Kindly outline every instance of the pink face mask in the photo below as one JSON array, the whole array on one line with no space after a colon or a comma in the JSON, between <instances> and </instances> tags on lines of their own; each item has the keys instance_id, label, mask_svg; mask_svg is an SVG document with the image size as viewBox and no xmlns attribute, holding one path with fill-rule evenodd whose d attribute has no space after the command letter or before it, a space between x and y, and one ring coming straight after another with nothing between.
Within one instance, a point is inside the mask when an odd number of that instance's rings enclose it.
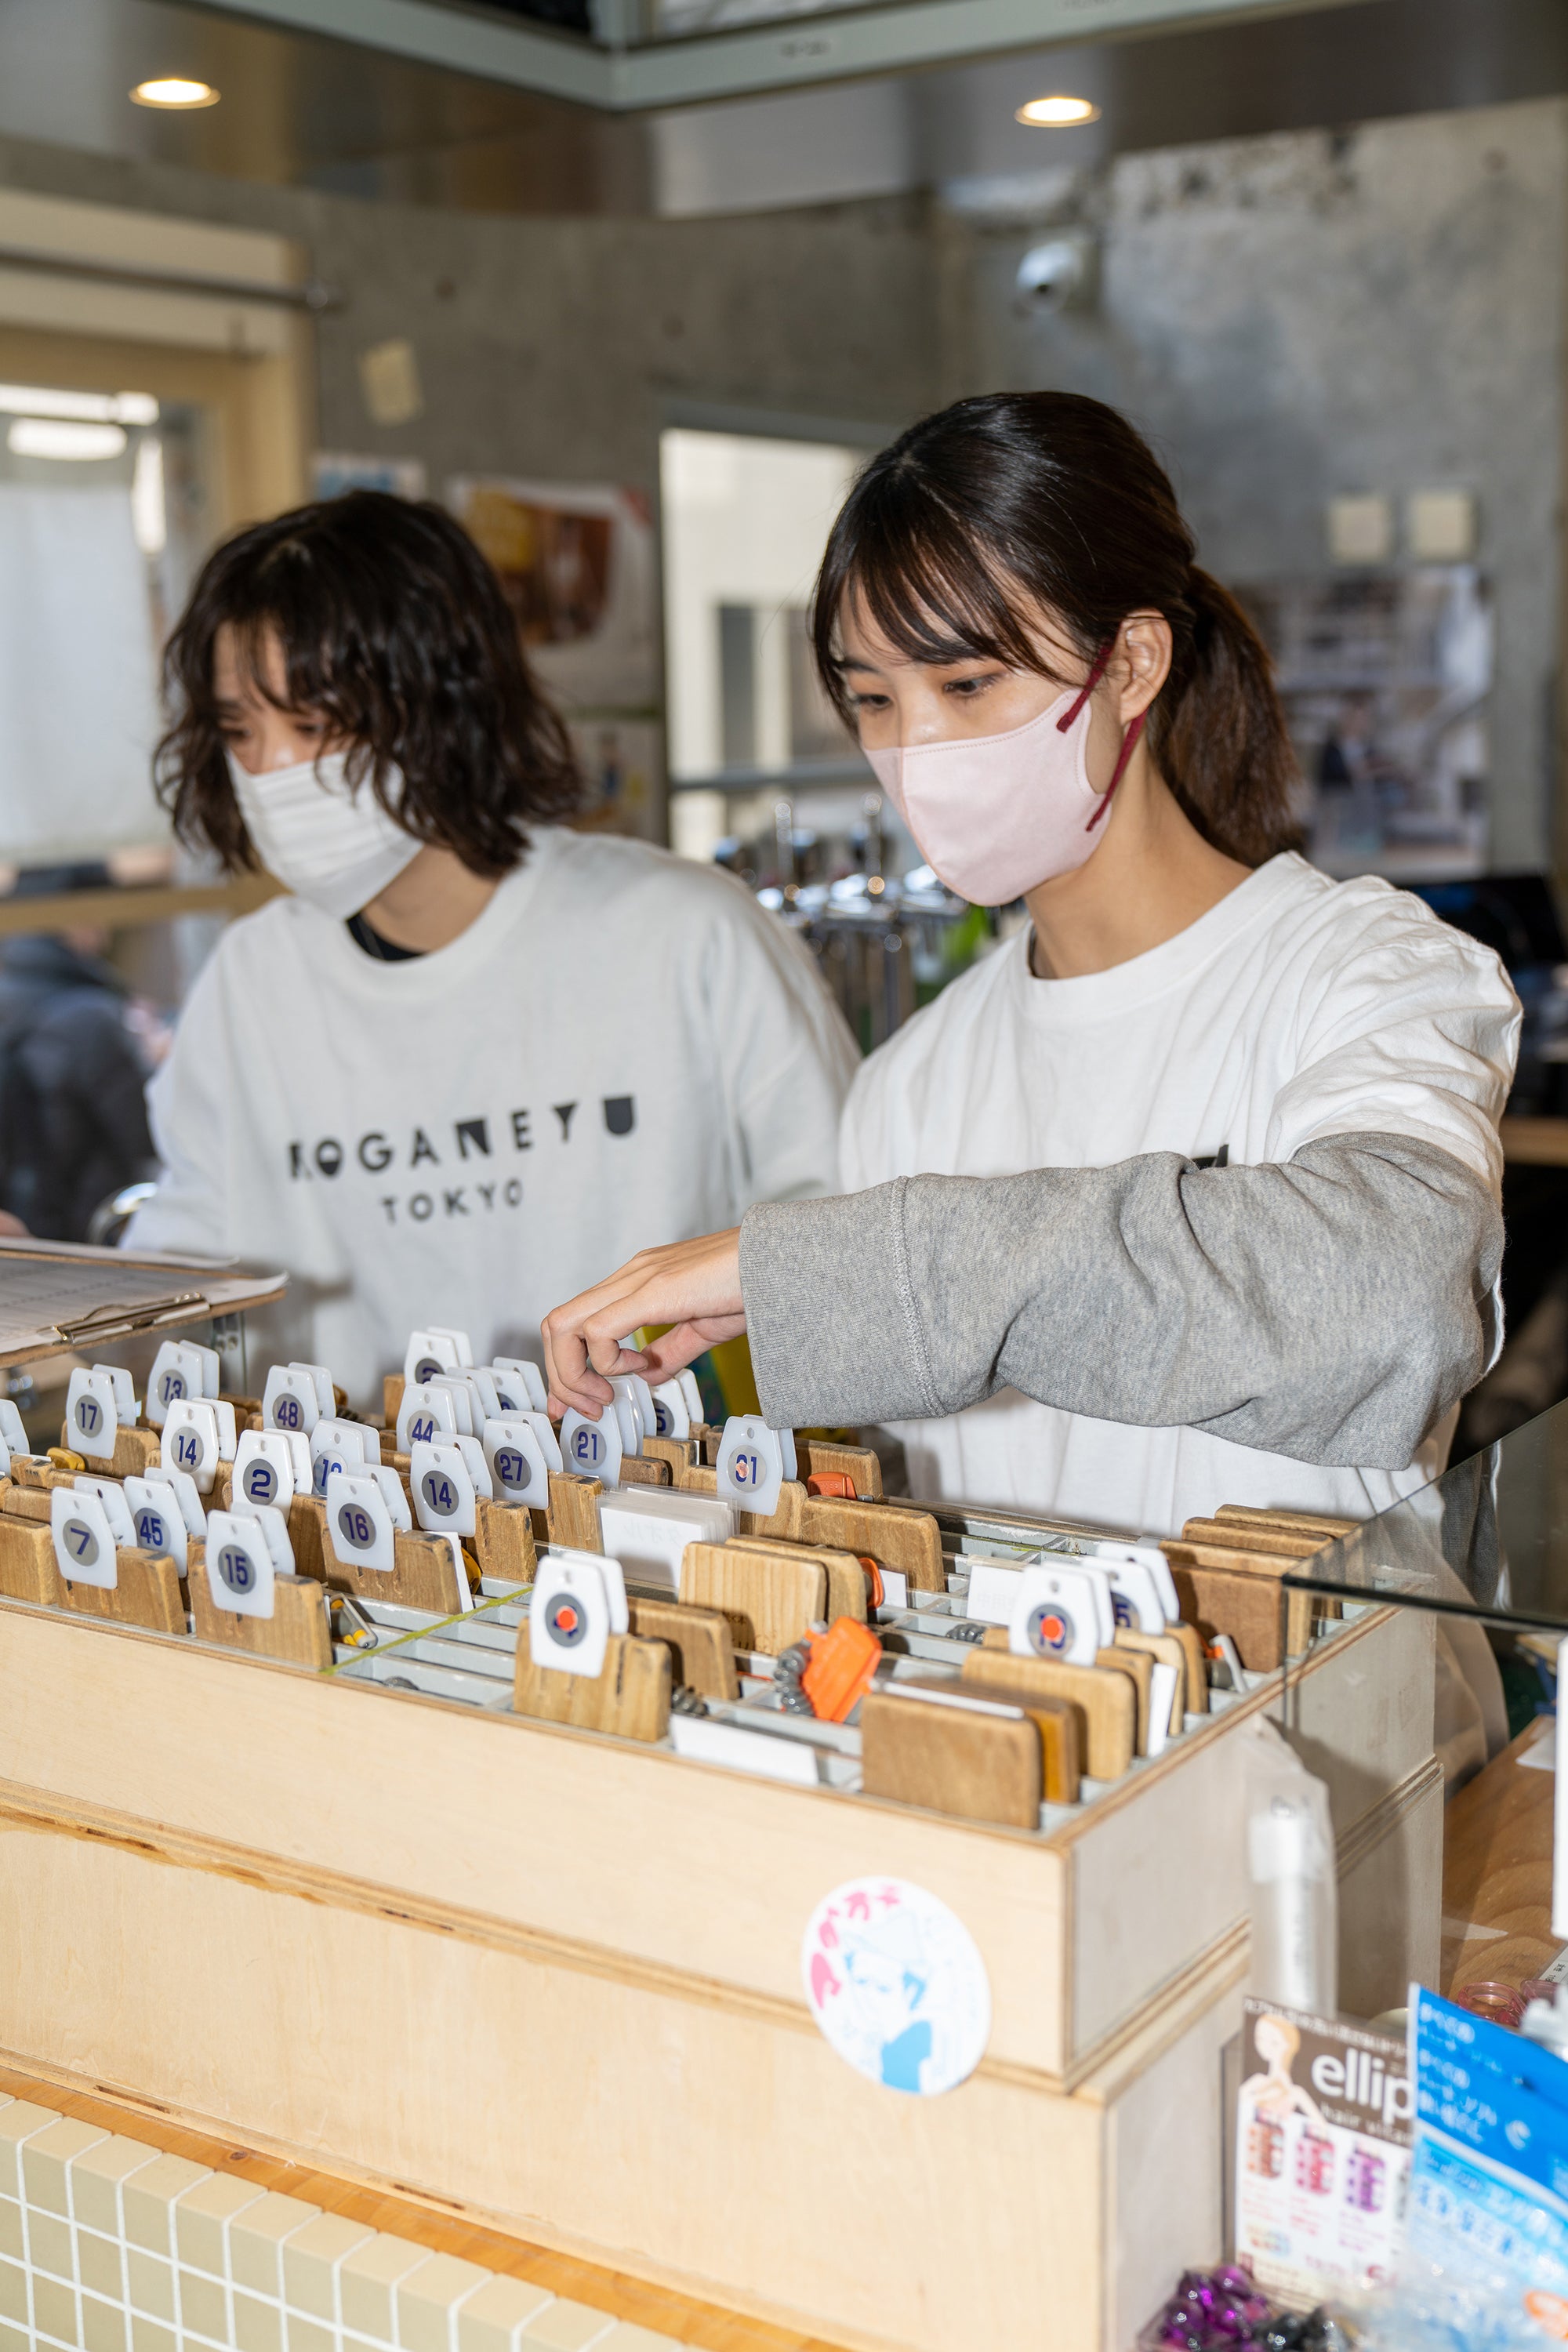
<instances>
[{"instance_id":1,"label":"pink face mask","mask_svg":"<svg viewBox=\"0 0 1568 2352\"><path fill-rule=\"evenodd\" d=\"M1036 719L998 735L874 751L865 754L930 864L948 887L973 905L1005 906L1047 880L1083 866L1104 835L1098 830L1142 731L1146 714L1140 714L1126 730L1113 775L1103 795L1092 790L1085 767L1091 696L1111 655L1106 646L1081 688L1064 693Z\"/></svg>"}]
</instances>

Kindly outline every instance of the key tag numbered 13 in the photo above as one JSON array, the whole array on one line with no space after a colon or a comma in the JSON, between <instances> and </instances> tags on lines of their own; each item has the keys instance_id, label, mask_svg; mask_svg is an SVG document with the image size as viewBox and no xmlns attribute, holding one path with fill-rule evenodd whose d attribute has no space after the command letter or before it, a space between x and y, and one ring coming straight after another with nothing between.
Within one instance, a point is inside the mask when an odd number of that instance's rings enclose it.
<instances>
[{"instance_id":1,"label":"key tag numbered 13","mask_svg":"<svg viewBox=\"0 0 1568 2352\"><path fill-rule=\"evenodd\" d=\"M531 1419L521 1415L498 1417L486 1423L481 1443L495 1487L502 1500L542 1509L548 1508L550 1465Z\"/></svg>"},{"instance_id":2,"label":"key tag numbered 13","mask_svg":"<svg viewBox=\"0 0 1568 2352\"><path fill-rule=\"evenodd\" d=\"M619 1417L613 1408L605 1410L599 1421L592 1421L572 1407L562 1419L559 1442L565 1471L599 1479L607 1492L618 1489L624 1452Z\"/></svg>"},{"instance_id":3,"label":"key tag numbered 13","mask_svg":"<svg viewBox=\"0 0 1568 2352\"><path fill-rule=\"evenodd\" d=\"M124 1481L123 1493L133 1522L133 1542L140 1549L174 1558L183 1576L188 1565L189 1530L174 1492L167 1484L154 1486L142 1477L130 1476Z\"/></svg>"},{"instance_id":4,"label":"key tag numbered 13","mask_svg":"<svg viewBox=\"0 0 1568 2352\"><path fill-rule=\"evenodd\" d=\"M89 1459L112 1460L120 1416L112 1381L107 1370L79 1368L71 1373L68 1390L66 1421L71 1445Z\"/></svg>"},{"instance_id":5,"label":"key tag numbered 13","mask_svg":"<svg viewBox=\"0 0 1568 2352\"><path fill-rule=\"evenodd\" d=\"M758 1416L731 1416L725 1423L717 1461L717 1496L759 1516L769 1517L777 1509L781 1486L787 1474L784 1433L773 1429ZM789 1460L794 1460L793 1435L790 1432Z\"/></svg>"},{"instance_id":6,"label":"key tag numbered 13","mask_svg":"<svg viewBox=\"0 0 1568 2352\"><path fill-rule=\"evenodd\" d=\"M224 1612L268 1620L275 1614L275 1564L263 1525L258 1516L216 1511L209 1516L205 1559L206 1576L214 1606Z\"/></svg>"},{"instance_id":7,"label":"key tag numbered 13","mask_svg":"<svg viewBox=\"0 0 1568 2352\"><path fill-rule=\"evenodd\" d=\"M188 1473L200 1494L210 1493L221 1461L234 1461L237 1445L232 1403L205 1399L181 1399L170 1405L161 1443L161 1454L170 1467Z\"/></svg>"},{"instance_id":8,"label":"key tag numbered 13","mask_svg":"<svg viewBox=\"0 0 1568 2352\"><path fill-rule=\"evenodd\" d=\"M1009 1622L1009 1650L1016 1654L1034 1655L1073 1664L1094 1665L1100 1649L1110 1646L1114 1640L1115 1621L1110 1587L1104 1578L1088 1568L1028 1566L1023 1569Z\"/></svg>"},{"instance_id":9,"label":"key tag numbered 13","mask_svg":"<svg viewBox=\"0 0 1568 2352\"><path fill-rule=\"evenodd\" d=\"M513 1387L521 1386L521 1395L510 1410L531 1411L545 1414L548 1405L548 1391L541 1366L529 1360L515 1360L496 1358L491 1366L492 1376L505 1375Z\"/></svg>"},{"instance_id":10,"label":"key tag numbered 13","mask_svg":"<svg viewBox=\"0 0 1568 2352\"><path fill-rule=\"evenodd\" d=\"M415 1513L421 1529L441 1535L473 1536L476 1528L476 1492L466 1460L454 1437L433 1443L416 1443L411 1450L410 1478Z\"/></svg>"},{"instance_id":11,"label":"key tag numbered 13","mask_svg":"<svg viewBox=\"0 0 1568 2352\"><path fill-rule=\"evenodd\" d=\"M89 1584L106 1591L116 1590L118 1580L116 1544L102 1501L97 1495L57 1486L50 1494L50 1528L55 1558L60 1574L68 1582Z\"/></svg>"}]
</instances>

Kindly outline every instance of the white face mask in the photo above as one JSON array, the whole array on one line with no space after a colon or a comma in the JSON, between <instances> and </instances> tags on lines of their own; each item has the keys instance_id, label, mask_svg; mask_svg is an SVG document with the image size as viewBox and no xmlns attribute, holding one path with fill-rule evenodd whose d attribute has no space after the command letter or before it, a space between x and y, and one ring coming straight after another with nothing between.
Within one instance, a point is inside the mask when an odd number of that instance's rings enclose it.
<instances>
[{"instance_id":1,"label":"white face mask","mask_svg":"<svg viewBox=\"0 0 1568 2352\"><path fill-rule=\"evenodd\" d=\"M367 778L355 793L346 781L344 753L328 752L316 759L252 775L229 751L227 763L239 809L254 846L265 867L291 891L338 920L346 919L382 892L417 855L421 845L394 822L376 799ZM393 782L402 782L399 770L388 771Z\"/></svg>"}]
</instances>

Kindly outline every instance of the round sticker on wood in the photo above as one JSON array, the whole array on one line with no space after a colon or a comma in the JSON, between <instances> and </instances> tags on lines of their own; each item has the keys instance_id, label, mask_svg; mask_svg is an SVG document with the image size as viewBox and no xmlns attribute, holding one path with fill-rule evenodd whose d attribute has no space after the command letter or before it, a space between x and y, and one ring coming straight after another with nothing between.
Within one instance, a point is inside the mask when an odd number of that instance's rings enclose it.
<instances>
[{"instance_id":1,"label":"round sticker on wood","mask_svg":"<svg viewBox=\"0 0 1568 2352\"><path fill-rule=\"evenodd\" d=\"M925 1890L901 1879L868 1877L846 1882L823 1899L810 1917L802 1945L802 1968L808 2003L821 2031L837 2053L873 2083L919 2095L934 2095L956 2086L973 2072L985 2048L992 2019L989 1980L982 1957L967 1929L947 1906Z\"/></svg>"}]
</instances>

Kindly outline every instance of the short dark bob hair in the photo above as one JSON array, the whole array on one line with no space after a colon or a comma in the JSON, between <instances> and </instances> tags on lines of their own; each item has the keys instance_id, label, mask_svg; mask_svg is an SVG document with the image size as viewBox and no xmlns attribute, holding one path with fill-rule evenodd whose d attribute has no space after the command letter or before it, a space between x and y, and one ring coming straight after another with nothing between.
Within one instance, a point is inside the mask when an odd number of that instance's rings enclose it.
<instances>
[{"instance_id":1,"label":"short dark bob hair","mask_svg":"<svg viewBox=\"0 0 1568 2352\"><path fill-rule=\"evenodd\" d=\"M843 674L839 626L847 598L858 604L882 636L910 660L939 665L983 656L1018 668L1044 668L1030 627L1041 613L1056 617L1089 666L1134 612L1156 610L1170 622L1173 644L1171 671L1149 714L1148 740L1155 764L1196 829L1220 850L1253 867L1300 841L1290 803L1298 770L1265 646L1232 594L1194 562L1195 544L1165 473L1139 433L1118 411L1081 394L1047 391L970 397L911 427L862 471L834 526L816 585L813 625L816 656L826 688L849 728L856 722Z\"/></svg>"},{"instance_id":2,"label":"short dark bob hair","mask_svg":"<svg viewBox=\"0 0 1568 2352\"><path fill-rule=\"evenodd\" d=\"M214 675L216 635L225 625L233 630L244 675L274 707L321 718L347 753L346 774L357 789L366 779L386 812L416 841L450 849L475 874L496 877L519 866L529 849L528 823L570 817L583 799L582 776L564 725L532 677L499 580L469 536L438 506L363 489L300 508L236 534L209 557L164 652L163 686L169 725L153 758L158 792L184 844L214 851L229 872L258 865L229 779ZM264 640L272 632L282 648L287 692L277 696L262 674Z\"/></svg>"}]
</instances>

